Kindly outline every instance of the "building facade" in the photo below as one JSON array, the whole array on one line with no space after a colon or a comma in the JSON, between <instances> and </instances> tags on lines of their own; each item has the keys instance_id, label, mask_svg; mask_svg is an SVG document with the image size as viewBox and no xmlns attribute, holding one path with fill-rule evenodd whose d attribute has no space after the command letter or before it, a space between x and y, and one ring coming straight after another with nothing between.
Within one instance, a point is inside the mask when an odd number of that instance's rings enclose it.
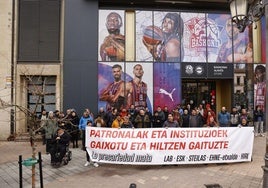
<instances>
[{"instance_id":1,"label":"building facade","mask_svg":"<svg viewBox=\"0 0 268 188\"><path fill-rule=\"evenodd\" d=\"M191 7L164 6L160 8L152 2L152 6L133 2L128 5L119 1L113 4L108 1L86 0L37 0L33 1L23 0L8 0L0 2L1 11L0 36L2 43L0 49L1 71L0 94L1 104L0 139L5 139L14 134L19 134L28 131L27 116L22 109L26 109L39 115L43 109L50 111L60 110L64 111L69 108L75 108L80 115L84 108L90 108L95 114L100 107L109 107L125 108L132 104L138 107L148 107L152 112L158 106L167 106L171 109L179 104L196 106L200 104L210 104L216 112L220 111L221 106L226 106L229 111L234 106L244 107L252 111L255 105L264 103L265 99L257 96L257 89L261 93L260 85L255 78L255 68L259 65L265 67L262 63L266 57L261 52L261 24L256 31L250 28L238 37L243 49L243 57L239 54L240 59L236 59L236 41L237 37L235 29L228 21L230 16L228 8L212 10L208 8L197 10ZM125 90L116 98L108 100L104 92L109 86L109 82L113 82L112 70L114 65L120 65L122 70L121 74L122 86ZM167 36L164 28L168 29L170 23L164 19L175 22L173 34ZM133 82L139 78L143 80L142 88L136 88ZM231 59L226 58L229 49ZM111 96L118 88L108 94Z\"/></svg>"}]
</instances>

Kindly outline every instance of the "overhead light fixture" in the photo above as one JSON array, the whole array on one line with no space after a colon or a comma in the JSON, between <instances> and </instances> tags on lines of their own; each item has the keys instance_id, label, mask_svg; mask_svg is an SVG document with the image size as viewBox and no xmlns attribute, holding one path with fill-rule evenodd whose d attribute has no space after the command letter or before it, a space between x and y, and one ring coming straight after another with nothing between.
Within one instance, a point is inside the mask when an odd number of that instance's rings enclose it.
<instances>
[{"instance_id":1,"label":"overhead light fixture","mask_svg":"<svg viewBox=\"0 0 268 188\"><path fill-rule=\"evenodd\" d=\"M227 0L230 4L231 16L232 14L232 20L236 25L240 32L244 32L245 28L249 25L258 21L259 21L264 14L265 8L264 10L266 4L268 4L268 0Z\"/></svg>"}]
</instances>

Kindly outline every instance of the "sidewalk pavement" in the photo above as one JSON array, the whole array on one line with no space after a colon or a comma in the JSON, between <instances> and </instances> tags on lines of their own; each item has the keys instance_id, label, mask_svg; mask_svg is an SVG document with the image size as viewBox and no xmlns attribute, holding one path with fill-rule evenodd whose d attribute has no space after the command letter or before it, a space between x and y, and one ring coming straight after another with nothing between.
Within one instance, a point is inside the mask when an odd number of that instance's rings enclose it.
<instances>
[{"instance_id":1,"label":"sidewalk pavement","mask_svg":"<svg viewBox=\"0 0 268 188\"><path fill-rule=\"evenodd\" d=\"M162 187L175 188L205 188L209 184L218 184L225 188L262 188L262 181L263 171L261 167L264 165L264 158L266 141L265 137L255 137L254 141L253 156L253 161L240 163L197 165L163 166L142 166L120 165L102 164L97 168L92 166L84 167L85 159L85 152L78 148L70 148L73 154L73 158L68 165L53 169L50 165L50 156L45 154L45 146L38 143L36 152L42 152L43 168L43 177L44 187L56 188L57 187L71 188L75 187L79 188L88 187L103 188L107 187L112 188L128 188L131 183L135 183L138 188L158 188ZM24 160L31 157L31 148L29 143L21 142L0 142L0 188L15 188L19 187L19 179L18 158L21 154ZM32 187L31 168L23 166L23 187L27 188ZM39 168L36 164L36 187L40 187L39 174Z\"/></svg>"}]
</instances>

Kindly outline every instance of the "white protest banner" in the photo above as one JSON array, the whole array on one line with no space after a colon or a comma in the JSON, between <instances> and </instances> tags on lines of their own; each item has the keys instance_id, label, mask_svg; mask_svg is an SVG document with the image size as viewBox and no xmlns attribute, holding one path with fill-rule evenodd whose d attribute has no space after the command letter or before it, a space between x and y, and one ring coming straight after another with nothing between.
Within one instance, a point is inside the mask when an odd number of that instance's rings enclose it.
<instances>
[{"instance_id":1,"label":"white protest banner","mask_svg":"<svg viewBox=\"0 0 268 188\"><path fill-rule=\"evenodd\" d=\"M87 127L86 132L86 147L92 161L98 162L120 164L147 165L172 164L225 163L251 161L254 137L253 127L207 128L162 128L140 129L123 129Z\"/></svg>"}]
</instances>

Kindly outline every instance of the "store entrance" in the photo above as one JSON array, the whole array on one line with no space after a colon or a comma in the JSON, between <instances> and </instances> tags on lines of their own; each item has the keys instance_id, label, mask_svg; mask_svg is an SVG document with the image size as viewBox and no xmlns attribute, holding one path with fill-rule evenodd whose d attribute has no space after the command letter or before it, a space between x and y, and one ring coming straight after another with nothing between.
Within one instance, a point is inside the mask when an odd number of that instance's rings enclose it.
<instances>
[{"instance_id":1,"label":"store entrance","mask_svg":"<svg viewBox=\"0 0 268 188\"><path fill-rule=\"evenodd\" d=\"M191 107L195 107L201 104L205 105L209 103L212 109L216 109L216 83L215 81L201 80L182 80L182 105L186 105L185 106L190 103Z\"/></svg>"}]
</instances>

